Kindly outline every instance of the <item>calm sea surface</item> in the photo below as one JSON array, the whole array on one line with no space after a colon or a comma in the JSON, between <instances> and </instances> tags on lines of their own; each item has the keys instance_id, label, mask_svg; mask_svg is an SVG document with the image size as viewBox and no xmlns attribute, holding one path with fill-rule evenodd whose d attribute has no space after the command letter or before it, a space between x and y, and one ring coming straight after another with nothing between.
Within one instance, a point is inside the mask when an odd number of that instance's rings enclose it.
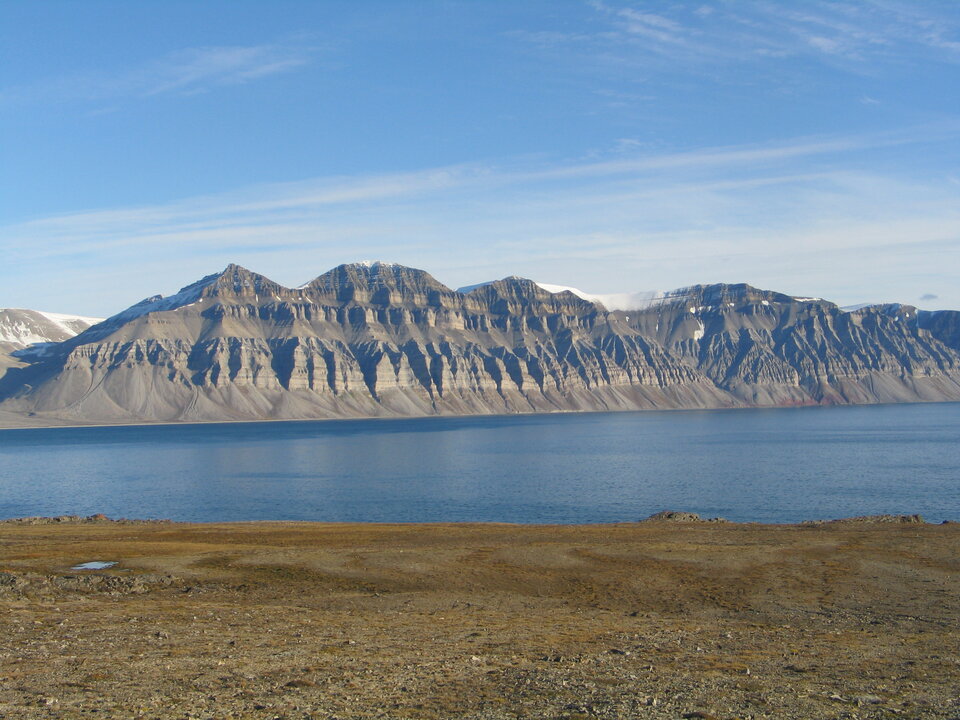
<instances>
[{"instance_id":1,"label":"calm sea surface","mask_svg":"<svg viewBox=\"0 0 960 720\"><path fill-rule=\"evenodd\" d=\"M586 523L636 520L663 509L687 510L738 521L785 522L879 513L922 513L929 521L960 520L960 403L826 408L583 414L19 430L0 431L0 517L104 513L112 517L163 518L192 521L283 520L366 521L500 521L526 523Z\"/></svg>"}]
</instances>

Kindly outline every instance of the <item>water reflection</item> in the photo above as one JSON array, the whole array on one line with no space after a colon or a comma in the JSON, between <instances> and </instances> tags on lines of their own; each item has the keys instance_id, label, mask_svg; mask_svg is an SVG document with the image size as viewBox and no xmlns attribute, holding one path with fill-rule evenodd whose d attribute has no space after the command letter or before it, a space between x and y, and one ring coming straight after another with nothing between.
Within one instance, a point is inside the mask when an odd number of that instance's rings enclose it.
<instances>
[{"instance_id":1,"label":"water reflection","mask_svg":"<svg viewBox=\"0 0 960 720\"><path fill-rule=\"evenodd\" d=\"M960 490L956 482L960 411L958 403L847 408L414 419L387 421L305 422L0 431L0 516L88 514L192 520L244 520L602 522L635 520L667 507L743 521L782 522L847 515L921 512L931 520L960 519Z\"/></svg>"}]
</instances>

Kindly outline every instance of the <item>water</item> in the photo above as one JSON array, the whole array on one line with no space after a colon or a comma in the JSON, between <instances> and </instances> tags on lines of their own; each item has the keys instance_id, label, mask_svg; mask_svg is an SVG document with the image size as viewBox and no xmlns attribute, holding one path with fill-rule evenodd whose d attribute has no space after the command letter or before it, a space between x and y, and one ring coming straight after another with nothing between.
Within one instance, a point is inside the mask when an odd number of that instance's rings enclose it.
<instances>
[{"instance_id":1,"label":"water","mask_svg":"<svg viewBox=\"0 0 960 720\"><path fill-rule=\"evenodd\" d=\"M0 431L0 517L104 513L112 517L161 518L190 521L280 520L366 521L494 521L528 523L588 523L638 520L662 509L685 510L738 521L785 522L880 513L922 513L929 521L960 520L960 403L823 408L586 414L16 430Z\"/></svg>"}]
</instances>

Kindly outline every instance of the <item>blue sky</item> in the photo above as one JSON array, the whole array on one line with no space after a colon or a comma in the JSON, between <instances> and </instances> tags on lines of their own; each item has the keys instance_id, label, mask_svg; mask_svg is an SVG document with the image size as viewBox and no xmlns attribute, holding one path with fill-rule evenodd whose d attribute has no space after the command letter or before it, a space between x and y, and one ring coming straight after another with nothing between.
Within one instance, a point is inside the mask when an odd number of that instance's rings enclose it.
<instances>
[{"instance_id":1,"label":"blue sky","mask_svg":"<svg viewBox=\"0 0 960 720\"><path fill-rule=\"evenodd\" d=\"M799 295L818 295L841 303L899 301L930 309L960 307L960 6L952 0L630 2L623 0L312 2L131 2L9 2L0 3L0 250L0 306L107 316L153 293L167 294L234 261L288 285L298 285L342 262L377 258L424 268L452 287L515 274L596 293L665 289L706 282L742 282Z\"/></svg>"}]
</instances>

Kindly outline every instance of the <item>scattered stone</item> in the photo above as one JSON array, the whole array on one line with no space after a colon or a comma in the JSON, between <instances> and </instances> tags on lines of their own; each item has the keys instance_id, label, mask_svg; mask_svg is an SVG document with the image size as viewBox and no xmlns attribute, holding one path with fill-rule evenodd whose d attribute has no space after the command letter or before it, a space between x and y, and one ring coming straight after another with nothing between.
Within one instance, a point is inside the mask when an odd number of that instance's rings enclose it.
<instances>
[{"instance_id":1,"label":"scattered stone","mask_svg":"<svg viewBox=\"0 0 960 720\"><path fill-rule=\"evenodd\" d=\"M876 515L860 516L827 520L822 520L804 521L801 525L810 526L817 526L827 524L926 524L925 519L919 514L904 514L900 515L882 514Z\"/></svg>"},{"instance_id":2,"label":"scattered stone","mask_svg":"<svg viewBox=\"0 0 960 720\"><path fill-rule=\"evenodd\" d=\"M306 679L295 679L286 683L284 687L295 688L308 688L315 687L316 683Z\"/></svg>"},{"instance_id":3,"label":"scattered stone","mask_svg":"<svg viewBox=\"0 0 960 720\"><path fill-rule=\"evenodd\" d=\"M219 526L68 526L0 528L0 717L34 720L127 717L173 720L212 718L396 718L498 720L520 717L577 720L716 718L830 718L949 717L960 682L960 629L959 525L900 537L912 525L836 526L827 531L798 532L796 527L663 524L655 526L416 529L292 524ZM128 572L49 572L69 558L138 558ZM272 567L311 567L318 559L338 572L276 574ZM382 600L368 594L373 583L384 590ZM183 576L174 580L159 573L174 569Z\"/></svg>"},{"instance_id":4,"label":"scattered stone","mask_svg":"<svg viewBox=\"0 0 960 720\"><path fill-rule=\"evenodd\" d=\"M101 513L88 516L67 515L51 517L42 516L1 519L0 524L27 525L41 525L60 524L65 525L88 524L172 524L172 520L166 519L130 519L126 518L112 519Z\"/></svg>"},{"instance_id":5,"label":"scattered stone","mask_svg":"<svg viewBox=\"0 0 960 720\"><path fill-rule=\"evenodd\" d=\"M718 517L706 519L701 518L699 514L689 512L664 510L650 515L645 521L694 522L702 522L723 523L728 522L723 518Z\"/></svg>"},{"instance_id":6,"label":"scattered stone","mask_svg":"<svg viewBox=\"0 0 960 720\"><path fill-rule=\"evenodd\" d=\"M80 575L50 575L34 573L15 574L7 572L0 572L0 594L8 592L24 596L44 595L51 592L90 593L113 595L143 594L159 588L171 586L179 581L172 576L151 574L135 575L84 574Z\"/></svg>"},{"instance_id":7,"label":"scattered stone","mask_svg":"<svg viewBox=\"0 0 960 720\"><path fill-rule=\"evenodd\" d=\"M25 584L24 580L11 572L0 571L0 590L7 589L14 589L20 587Z\"/></svg>"}]
</instances>

